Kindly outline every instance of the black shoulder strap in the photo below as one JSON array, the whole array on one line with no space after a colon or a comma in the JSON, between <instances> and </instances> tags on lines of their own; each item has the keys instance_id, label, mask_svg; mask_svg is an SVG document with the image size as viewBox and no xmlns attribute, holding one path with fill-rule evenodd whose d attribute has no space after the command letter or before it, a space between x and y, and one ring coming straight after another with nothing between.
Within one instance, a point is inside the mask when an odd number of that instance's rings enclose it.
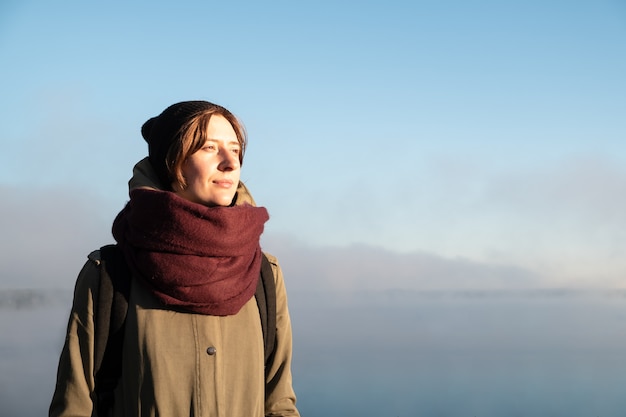
<instances>
[{"instance_id":1,"label":"black shoulder strap","mask_svg":"<svg viewBox=\"0 0 626 417\"><path fill-rule=\"evenodd\" d=\"M122 371L122 352L124 333L124 328L128 307L128 299L130 291L131 274L121 251L117 245L106 245L101 248L100 282L98 296L94 307L95 323L94 362L95 389L97 400L98 415L105 416L112 409L113 393Z\"/></svg>"},{"instance_id":2,"label":"black shoulder strap","mask_svg":"<svg viewBox=\"0 0 626 417\"><path fill-rule=\"evenodd\" d=\"M263 332L264 340L265 360L266 364L273 353L276 334L276 290L274 276L270 262L264 253L262 256L261 275L258 282L255 296L257 301Z\"/></svg>"}]
</instances>

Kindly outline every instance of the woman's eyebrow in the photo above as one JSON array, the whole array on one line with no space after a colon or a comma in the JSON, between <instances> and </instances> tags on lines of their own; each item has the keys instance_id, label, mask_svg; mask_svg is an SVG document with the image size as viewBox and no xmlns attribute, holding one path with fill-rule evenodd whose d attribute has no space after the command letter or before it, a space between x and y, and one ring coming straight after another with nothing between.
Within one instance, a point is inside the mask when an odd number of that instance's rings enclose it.
<instances>
[{"instance_id":1,"label":"woman's eyebrow","mask_svg":"<svg viewBox=\"0 0 626 417\"><path fill-rule=\"evenodd\" d=\"M218 142L222 142L228 145L235 145L239 146L240 145L238 140L234 140L228 141L222 139L216 138L207 138L205 142L214 142L212 143Z\"/></svg>"}]
</instances>

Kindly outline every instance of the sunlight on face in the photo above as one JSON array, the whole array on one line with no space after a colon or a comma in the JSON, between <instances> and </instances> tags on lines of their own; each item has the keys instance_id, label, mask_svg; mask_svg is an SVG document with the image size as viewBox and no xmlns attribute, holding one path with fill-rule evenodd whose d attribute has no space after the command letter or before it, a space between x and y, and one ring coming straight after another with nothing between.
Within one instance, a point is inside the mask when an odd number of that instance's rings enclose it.
<instances>
[{"instance_id":1,"label":"sunlight on face","mask_svg":"<svg viewBox=\"0 0 626 417\"><path fill-rule=\"evenodd\" d=\"M177 194L188 200L208 206L229 206L233 200L238 186L240 175L240 167L239 156L241 149L235 132L229 121L220 115L213 115L207 127L207 135L208 139L201 149L190 156L184 163L182 167L182 172L188 186L183 190L178 187L173 188Z\"/></svg>"}]
</instances>

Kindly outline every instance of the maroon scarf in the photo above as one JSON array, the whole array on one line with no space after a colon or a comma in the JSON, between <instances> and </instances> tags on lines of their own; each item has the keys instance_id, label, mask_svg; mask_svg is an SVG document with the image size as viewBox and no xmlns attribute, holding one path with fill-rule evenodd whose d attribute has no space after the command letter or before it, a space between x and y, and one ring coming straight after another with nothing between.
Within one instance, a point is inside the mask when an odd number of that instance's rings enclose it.
<instances>
[{"instance_id":1,"label":"maroon scarf","mask_svg":"<svg viewBox=\"0 0 626 417\"><path fill-rule=\"evenodd\" d=\"M265 208L252 206L247 204L230 207L208 207L188 201L172 192L147 189L131 190L129 202L116 218L113 224L113 235L120 246L132 271L165 306L202 314L223 316L236 314L255 293L261 264L260 236L269 217Z\"/></svg>"}]
</instances>

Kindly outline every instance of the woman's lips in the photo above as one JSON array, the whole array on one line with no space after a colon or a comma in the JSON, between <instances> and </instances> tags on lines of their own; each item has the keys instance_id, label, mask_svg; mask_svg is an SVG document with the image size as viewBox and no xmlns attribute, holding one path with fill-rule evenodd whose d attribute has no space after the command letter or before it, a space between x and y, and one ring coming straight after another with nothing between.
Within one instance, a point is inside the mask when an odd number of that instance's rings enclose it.
<instances>
[{"instance_id":1,"label":"woman's lips","mask_svg":"<svg viewBox=\"0 0 626 417\"><path fill-rule=\"evenodd\" d=\"M229 188L233 186L233 181L231 180L223 179L221 180L214 180L213 183L219 187L225 188Z\"/></svg>"}]
</instances>

